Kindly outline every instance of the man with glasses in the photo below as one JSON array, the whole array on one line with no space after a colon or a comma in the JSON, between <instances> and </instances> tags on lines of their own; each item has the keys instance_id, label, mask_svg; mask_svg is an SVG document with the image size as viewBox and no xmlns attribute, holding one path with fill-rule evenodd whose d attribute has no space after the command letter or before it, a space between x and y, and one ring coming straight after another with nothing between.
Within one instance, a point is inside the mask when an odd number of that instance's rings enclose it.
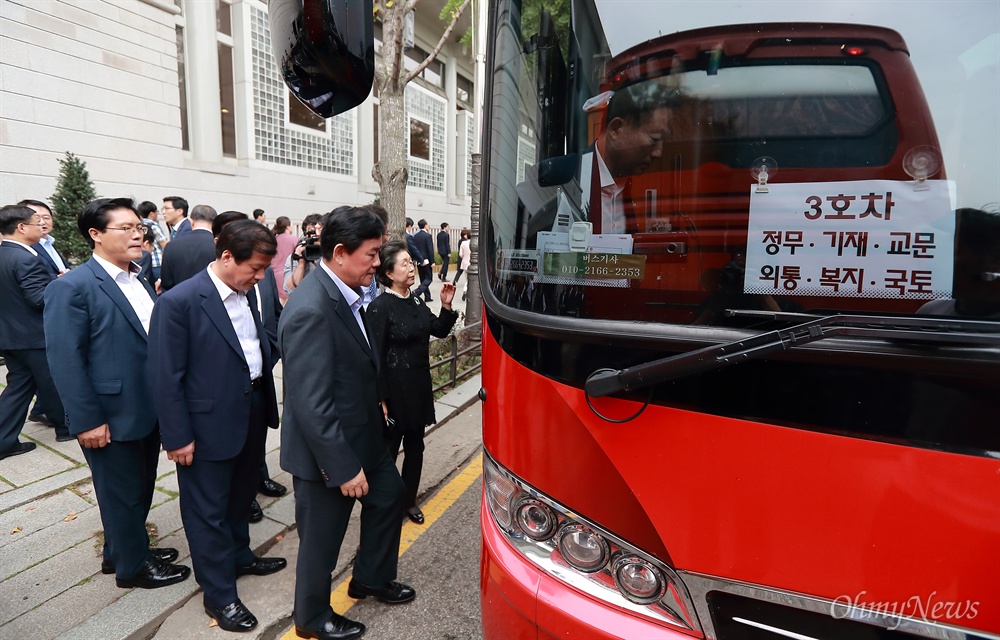
<instances>
[{"instance_id":1,"label":"man with glasses","mask_svg":"<svg viewBox=\"0 0 1000 640\"><path fill-rule=\"evenodd\" d=\"M156 414L146 368L148 335L154 295L148 284L138 277L139 267L133 262L141 257L144 227L130 198L99 198L88 203L78 217L78 229L94 252L91 259L49 285L45 292L44 326L46 330L48 362L65 408L69 430L79 441L91 470L104 530L102 573L116 573L116 584L122 588L161 588L187 579L191 568L171 563L178 557L177 549L151 547L145 524L152 501L160 443Z\"/></svg>"},{"instance_id":2,"label":"man with glasses","mask_svg":"<svg viewBox=\"0 0 1000 640\"><path fill-rule=\"evenodd\" d=\"M42 235L40 240L32 246L38 253L46 267L53 277L61 276L70 269L67 261L54 245L54 240L50 234L53 228L53 217L52 212L48 205L41 201L26 199L17 204L29 207L36 213L42 226Z\"/></svg>"},{"instance_id":3,"label":"man with glasses","mask_svg":"<svg viewBox=\"0 0 1000 640\"><path fill-rule=\"evenodd\" d=\"M163 199L162 212L165 220L168 224L171 230L171 239L176 239L184 236L192 231L191 222L187 219L189 207L188 202L183 198L175 196L169 196Z\"/></svg>"},{"instance_id":4,"label":"man with glasses","mask_svg":"<svg viewBox=\"0 0 1000 640\"><path fill-rule=\"evenodd\" d=\"M45 335L41 329L45 287L53 280L32 246L41 238L42 225L33 209L23 205L10 205L0 208L0 233L3 239L0 243L0 298L3 302L3 311L0 315L0 350L7 367L7 385L0 396L0 460L32 451L36 445L31 442L19 442L18 438L22 430L32 397L38 391L40 408L56 420L57 434L60 440L72 439L63 423L63 409L46 361Z\"/></svg>"}]
</instances>

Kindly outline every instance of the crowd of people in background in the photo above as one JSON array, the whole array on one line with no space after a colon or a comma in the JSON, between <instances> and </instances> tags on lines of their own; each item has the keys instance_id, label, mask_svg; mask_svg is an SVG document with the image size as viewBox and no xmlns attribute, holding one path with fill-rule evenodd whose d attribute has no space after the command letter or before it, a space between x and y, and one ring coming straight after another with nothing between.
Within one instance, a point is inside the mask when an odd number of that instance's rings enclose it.
<instances>
[{"instance_id":1,"label":"crowd of people in background","mask_svg":"<svg viewBox=\"0 0 1000 640\"><path fill-rule=\"evenodd\" d=\"M279 427L278 404L272 369L283 359L285 384L281 464L294 480L300 549L296 575L295 622L299 636L341 640L361 636L365 627L330 609L330 581L353 504L363 504L361 544L348 594L398 604L414 599L415 589L395 580L402 517L424 524L417 500L425 427L435 422L428 352L429 336L446 337L459 317L451 307L458 280L469 263L469 231L462 231L454 282L447 282L452 249L446 222L433 242L426 220L407 221L407 240L388 241L388 214L376 204L305 216L299 238L287 216L278 216L270 229L263 209L248 215L168 196L161 205L124 198L97 198L79 213L76 226L93 253L75 269L54 245L52 210L43 201L27 200L0 208L0 351L7 368L7 385L0 397L0 459L32 452L36 444L18 440L26 418L49 424L59 441L78 440L91 471L105 533L101 569L124 588L159 588L188 579L192 568L177 563L178 549L151 546L146 528L161 447L177 466L181 515L206 613L227 631L250 631L258 621L239 598L236 582L241 575L267 575L286 568L285 558L256 557L250 549L249 524L264 517L255 495L282 496L288 489L271 479L264 458L267 429ZM440 314L428 310L435 247L441 260ZM404 457L402 478L394 465L402 443Z\"/></svg>"}]
</instances>

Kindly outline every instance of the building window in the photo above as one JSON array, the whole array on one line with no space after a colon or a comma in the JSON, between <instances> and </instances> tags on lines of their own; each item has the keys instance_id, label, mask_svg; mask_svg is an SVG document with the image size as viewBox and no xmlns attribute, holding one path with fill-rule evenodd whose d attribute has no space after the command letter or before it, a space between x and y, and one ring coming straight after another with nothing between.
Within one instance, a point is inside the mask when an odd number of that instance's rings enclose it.
<instances>
[{"instance_id":1,"label":"building window","mask_svg":"<svg viewBox=\"0 0 1000 640\"><path fill-rule=\"evenodd\" d=\"M311 110L289 91L287 92L288 106L288 119L289 123L323 133L327 133L327 120L314 114Z\"/></svg>"},{"instance_id":2,"label":"building window","mask_svg":"<svg viewBox=\"0 0 1000 640\"><path fill-rule=\"evenodd\" d=\"M176 26L177 61L180 119L182 145L182 149L190 150L188 118L187 98L186 81L184 38L184 28L181 26Z\"/></svg>"},{"instance_id":3,"label":"building window","mask_svg":"<svg viewBox=\"0 0 1000 640\"><path fill-rule=\"evenodd\" d=\"M471 107L474 99L474 85L472 81L460 74L456 74L456 97L458 101L464 103L466 107Z\"/></svg>"},{"instance_id":4,"label":"building window","mask_svg":"<svg viewBox=\"0 0 1000 640\"><path fill-rule=\"evenodd\" d=\"M236 136L235 103L233 77L233 48L220 42L218 48L220 87L220 95L222 138L223 155L229 157L236 157Z\"/></svg>"},{"instance_id":5,"label":"building window","mask_svg":"<svg viewBox=\"0 0 1000 640\"><path fill-rule=\"evenodd\" d=\"M376 164L379 159L379 105L377 101L373 105L373 137L374 141L373 152L373 160Z\"/></svg>"},{"instance_id":6,"label":"building window","mask_svg":"<svg viewBox=\"0 0 1000 640\"><path fill-rule=\"evenodd\" d=\"M433 86L440 88L444 88L445 76L445 64L438 59L433 60L435 61L430 62L418 76ZM425 59L430 55L419 46L415 46L405 51L404 62L404 66L407 71L412 71Z\"/></svg>"},{"instance_id":7,"label":"building window","mask_svg":"<svg viewBox=\"0 0 1000 640\"><path fill-rule=\"evenodd\" d=\"M237 153L236 144L236 129L234 75L233 44L230 7L228 3L218 0L217 14L217 39L218 65L220 85L220 109L223 156L236 158Z\"/></svg>"},{"instance_id":8,"label":"building window","mask_svg":"<svg viewBox=\"0 0 1000 640\"><path fill-rule=\"evenodd\" d=\"M417 159L427 161L431 161L431 125L430 123L411 116L409 119L409 155L411 159Z\"/></svg>"},{"instance_id":9,"label":"building window","mask_svg":"<svg viewBox=\"0 0 1000 640\"><path fill-rule=\"evenodd\" d=\"M217 18L217 31L227 36L232 36L232 30L231 7L228 3L221 0L217 0L217 10L216 14Z\"/></svg>"}]
</instances>

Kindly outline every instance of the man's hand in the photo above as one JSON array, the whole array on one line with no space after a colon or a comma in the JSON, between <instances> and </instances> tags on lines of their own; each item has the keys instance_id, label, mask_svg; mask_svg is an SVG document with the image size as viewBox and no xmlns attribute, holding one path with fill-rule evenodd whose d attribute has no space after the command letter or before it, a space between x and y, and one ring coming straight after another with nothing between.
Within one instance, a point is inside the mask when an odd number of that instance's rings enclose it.
<instances>
[{"instance_id":1,"label":"man's hand","mask_svg":"<svg viewBox=\"0 0 1000 640\"><path fill-rule=\"evenodd\" d=\"M367 494L369 490L368 483L363 468L357 476L350 481L340 486L341 492L345 497L359 498Z\"/></svg>"},{"instance_id":2,"label":"man's hand","mask_svg":"<svg viewBox=\"0 0 1000 640\"><path fill-rule=\"evenodd\" d=\"M177 449L167 451L168 460L172 461L182 466L190 466L193 461L193 455L195 447L194 440L185 446Z\"/></svg>"},{"instance_id":3,"label":"man's hand","mask_svg":"<svg viewBox=\"0 0 1000 640\"><path fill-rule=\"evenodd\" d=\"M78 441L83 448L102 448L111 442L109 425L106 423L98 427L81 433L77 437Z\"/></svg>"},{"instance_id":4,"label":"man's hand","mask_svg":"<svg viewBox=\"0 0 1000 640\"><path fill-rule=\"evenodd\" d=\"M161 286L161 279L157 279L155 282L154 288L155 292L158 296L163 294L161 293L163 293Z\"/></svg>"}]
</instances>

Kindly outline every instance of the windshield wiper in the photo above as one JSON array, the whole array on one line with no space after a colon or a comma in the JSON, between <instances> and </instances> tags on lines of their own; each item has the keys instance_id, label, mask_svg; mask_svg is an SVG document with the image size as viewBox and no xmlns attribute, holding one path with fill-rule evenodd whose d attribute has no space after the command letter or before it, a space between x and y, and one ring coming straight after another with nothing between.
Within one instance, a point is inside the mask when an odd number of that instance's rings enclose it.
<instances>
[{"instance_id":1,"label":"windshield wiper","mask_svg":"<svg viewBox=\"0 0 1000 640\"><path fill-rule=\"evenodd\" d=\"M749 338L708 347L620 370L599 370L590 375L584 386L589 396L600 397L623 391L628 391L658 383L727 366L830 337L845 336L944 344L970 344L989 347L1000 347L1000 323L923 317L890 317L837 314L813 319L788 328L766 332ZM803 314L789 314L758 311L726 310L726 316L756 318L763 320L788 320L809 317Z\"/></svg>"}]
</instances>

